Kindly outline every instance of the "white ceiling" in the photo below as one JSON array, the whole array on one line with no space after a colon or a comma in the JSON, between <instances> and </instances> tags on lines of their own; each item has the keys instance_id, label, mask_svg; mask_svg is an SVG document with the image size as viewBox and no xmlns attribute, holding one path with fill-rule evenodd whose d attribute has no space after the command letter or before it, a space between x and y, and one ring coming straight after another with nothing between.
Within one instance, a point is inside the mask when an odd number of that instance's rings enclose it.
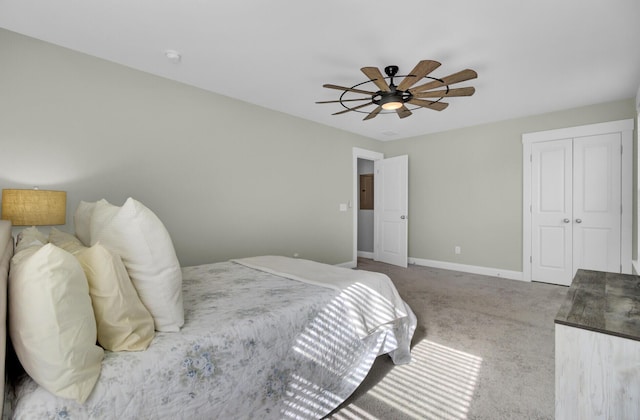
<instances>
[{"instance_id":1,"label":"white ceiling","mask_svg":"<svg viewBox=\"0 0 640 420\"><path fill-rule=\"evenodd\" d=\"M292 115L381 140L391 140L506 119L633 97L640 83L640 0L408 0L395 2L375 0L334 0L312 1L290 0L243 0L225 1L185 0L0 0L0 27L124 65ZM330 115L343 109L339 104L314 104L318 101L338 99L341 91L322 88L325 82L349 87L367 80L360 67L398 65L405 75L422 59L438 60L443 65L430 75L440 78L468 67L477 71L479 78L452 87L475 86L475 96L445 99L451 105L441 112L420 108L401 121L393 112L362 122L365 114L353 112L335 116ZM176 49L183 56L179 65L169 61L163 52Z\"/></svg>"}]
</instances>

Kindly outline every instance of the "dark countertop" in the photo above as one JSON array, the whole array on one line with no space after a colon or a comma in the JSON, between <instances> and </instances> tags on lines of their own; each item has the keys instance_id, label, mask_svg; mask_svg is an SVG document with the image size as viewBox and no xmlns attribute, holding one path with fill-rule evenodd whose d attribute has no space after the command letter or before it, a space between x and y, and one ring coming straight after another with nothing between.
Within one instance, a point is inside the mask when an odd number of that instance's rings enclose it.
<instances>
[{"instance_id":1,"label":"dark countertop","mask_svg":"<svg viewBox=\"0 0 640 420\"><path fill-rule=\"evenodd\" d=\"M578 270L555 319L556 323L622 337L640 341L640 276L633 275L584 270Z\"/></svg>"}]
</instances>

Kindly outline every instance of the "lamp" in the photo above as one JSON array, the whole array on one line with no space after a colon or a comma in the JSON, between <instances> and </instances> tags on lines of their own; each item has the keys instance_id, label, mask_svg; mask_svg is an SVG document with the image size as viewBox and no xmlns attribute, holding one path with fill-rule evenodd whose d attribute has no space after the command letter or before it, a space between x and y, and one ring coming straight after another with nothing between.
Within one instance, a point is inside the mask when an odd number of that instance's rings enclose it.
<instances>
[{"instance_id":1,"label":"lamp","mask_svg":"<svg viewBox=\"0 0 640 420\"><path fill-rule=\"evenodd\" d=\"M58 225L62 225L66 223L66 191L39 190L38 188L30 190L26 189L2 189L2 208L1 219L6 220L10 220L14 226Z\"/></svg>"}]
</instances>

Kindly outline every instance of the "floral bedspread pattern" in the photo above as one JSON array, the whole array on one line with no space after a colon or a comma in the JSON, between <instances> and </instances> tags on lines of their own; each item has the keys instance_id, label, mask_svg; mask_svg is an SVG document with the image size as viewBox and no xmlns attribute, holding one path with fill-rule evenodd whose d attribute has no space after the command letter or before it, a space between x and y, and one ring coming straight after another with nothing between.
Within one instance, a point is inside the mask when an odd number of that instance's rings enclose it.
<instances>
[{"instance_id":1,"label":"floral bedspread pattern","mask_svg":"<svg viewBox=\"0 0 640 420\"><path fill-rule=\"evenodd\" d=\"M83 419L149 419L153 418L224 419L258 419L321 418L343 402L363 380L377 355L395 351L399 343L409 343L415 327L415 317L408 306L409 316L382 327L362 340L348 322L346 303L337 291L287 279L229 262L183 268L185 324L179 333L158 333L146 352L106 352L100 379L88 400L83 405L53 396L27 377L21 380L9 400L12 418ZM409 357L405 350L398 360L406 363Z\"/></svg>"}]
</instances>

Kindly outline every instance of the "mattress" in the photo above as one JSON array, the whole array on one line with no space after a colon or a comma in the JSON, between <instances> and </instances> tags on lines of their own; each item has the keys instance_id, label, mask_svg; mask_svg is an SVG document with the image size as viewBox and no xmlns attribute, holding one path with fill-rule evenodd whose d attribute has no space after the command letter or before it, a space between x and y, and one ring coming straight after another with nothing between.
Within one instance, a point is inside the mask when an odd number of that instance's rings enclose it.
<instances>
[{"instance_id":1,"label":"mattress","mask_svg":"<svg viewBox=\"0 0 640 420\"><path fill-rule=\"evenodd\" d=\"M343 402L363 380L377 355L394 351L400 343L409 343L415 327L415 318L407 306L410 316L381 326L373 333L361 339L349 318L349 309L339 291L286 278L230 262L183 268L183 293L185 312L185 324L179 333L158 333L147 350L142 352L106 352L100 378L89 399L83 404L53 396L26 376L18 380L9 400L12 418L28 419L39 418L102 419L183 418L200 419L231 418L244 419L321 418Z\"/></svg>"}]
</instances>

